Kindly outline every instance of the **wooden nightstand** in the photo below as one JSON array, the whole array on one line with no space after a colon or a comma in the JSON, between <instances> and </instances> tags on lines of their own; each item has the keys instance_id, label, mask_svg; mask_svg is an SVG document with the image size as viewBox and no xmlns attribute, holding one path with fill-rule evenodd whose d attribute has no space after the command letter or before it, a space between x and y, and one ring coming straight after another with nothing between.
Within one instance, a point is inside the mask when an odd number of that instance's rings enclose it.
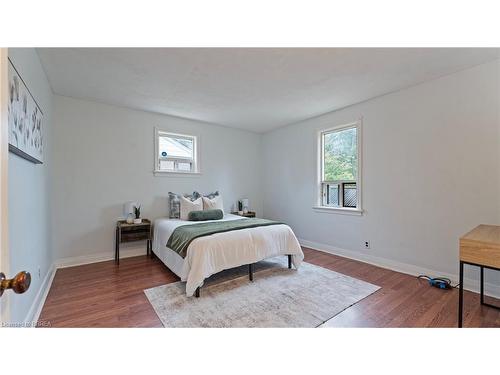
<instances>
[{"instance_id":1,"label":"wooden nightstand","mask_svg":"<svg viewBox=\"0 0 500 375\"><path fill-rule=\"evenodd\" d=\"M254 218L256 217L256 213L251 211L246 212L248 213L244 213L240 215L238 212L231 212L232 214L241 216L250 218Z\"/></svg>"},{"instance_id":2,"label":"wooden nightstand","mask_svg":"<svg viewBox=\"0 0 500 375\"><path fill-rule=\"evenodd\" d=\"M150 220L146 219L142 219L142 223L138 224L128 224L125 220L121 220L117 222L116 228L115 251L115 262L119 265L119 252L121 243L138 241L145 240L147 241L147 255L149 255L152 250L152 243L151 224Z\"/></svg>"}]
</instances>

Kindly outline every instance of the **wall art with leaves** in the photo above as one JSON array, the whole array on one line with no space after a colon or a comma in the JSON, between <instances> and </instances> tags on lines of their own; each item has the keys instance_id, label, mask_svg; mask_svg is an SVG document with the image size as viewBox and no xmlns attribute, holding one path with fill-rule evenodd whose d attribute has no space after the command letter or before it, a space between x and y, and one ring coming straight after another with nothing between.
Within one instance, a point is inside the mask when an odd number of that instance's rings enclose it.
<instances>
[{"instance_id":1,"label":"wall art with leaves","mask_svg":"<svg viewBox=\"0 0 500 375\"><path fill-rule=\"evenodd\" d=\"M43 114L35 99L31 93L13 64L9 60L9 72L8 76L9 84L8 115L9 137L9 151L14 153L34 163L41 164L43 161L43 134L42 130L43 120Z\"/></svg>"}]
</instances>

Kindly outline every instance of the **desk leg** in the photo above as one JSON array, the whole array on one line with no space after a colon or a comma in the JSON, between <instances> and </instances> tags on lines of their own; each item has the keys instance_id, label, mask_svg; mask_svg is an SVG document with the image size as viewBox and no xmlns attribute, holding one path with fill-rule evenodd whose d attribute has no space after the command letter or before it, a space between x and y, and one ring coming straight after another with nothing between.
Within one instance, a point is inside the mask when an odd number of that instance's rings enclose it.
<instances>
[{"instance_id":1,"label":"desk leg","mask_svg":"<svg viewBox=\"0 0 500 375\"><path fill-rule=\"evenodd\" d=\"M480 267L480 301L481 305L484 305L484 267Z\"/></svg>"},{"instance_id":2,"label":"desk leg","mask_svg":"<svg viewBox=\"0 0 500 375\"><path fill-rule=\"evenodd\" d=\"M461 260L460 262L459 273L459 284L460 282L459 289L459 300L458 319L458 327L462 329L463 311L463 280L464 264Z\"/></svg>"}]
</instances>

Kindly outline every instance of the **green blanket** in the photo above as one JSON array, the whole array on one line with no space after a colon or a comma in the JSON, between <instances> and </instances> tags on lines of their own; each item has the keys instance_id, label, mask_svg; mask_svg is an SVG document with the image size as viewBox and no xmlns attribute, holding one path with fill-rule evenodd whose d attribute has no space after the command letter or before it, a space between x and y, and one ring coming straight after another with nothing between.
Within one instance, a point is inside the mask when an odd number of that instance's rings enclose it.
<instances>
[{"instance_id":1,"label":"green blanket","mask_svg":"<svg viewBox=\"0 0 500 375\"><path fill-rule=\"evenodd\" d=\"M248 218L246 219L225 221L213 222L208 222L196 224L179 226L174 230L169 239L166 246L179 254L183 259L186 256L188 247L193 240L197 238L214 234L237 230L266 226L282 224L284 223L258 218Z\"/></svg>"}]
</instances>

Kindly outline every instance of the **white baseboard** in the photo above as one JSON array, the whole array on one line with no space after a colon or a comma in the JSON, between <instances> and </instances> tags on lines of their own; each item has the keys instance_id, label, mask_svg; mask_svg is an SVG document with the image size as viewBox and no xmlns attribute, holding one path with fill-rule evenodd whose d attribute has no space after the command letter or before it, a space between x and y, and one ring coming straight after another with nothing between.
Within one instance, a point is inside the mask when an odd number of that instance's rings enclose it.
<instances>
[{"instance_id":1,"label":"white baseboard","mask_svg":"<svg viewBox=\"0 0 500 375\"><path fill-rule=\"evenodd\" d=\"M426 274L424 275L441 276L451 279L453 283L458 283L458 274L452 274L417 266L367 254L361 253L311 241L299 239L299 243L305 247L359 261L395 271L415 276ZM485 282L485 295L500 299L500 285L493 284ZM479 280L466 278L464 280L464 289L477 293L479 293Z\"/></svg>"},{"instance_id":2,"label":"white baseboard","mask_svg":"<svg viewBox=\"0 0 500 375\"><path fill-rule=\"evenodd\" d=\"M56 268L64 268L88 264L101 262L105 261L114 260L114 252L107 252L105 253L100 253L85 255L74 257L61 258L54 263ZM126 249L120 250L120 259L125 258L143 255L147 254L143 248L135 248L133 249Z\"/></svg>"},{"instance_id":3,"label":"white baseboard","mask_svg":"<svg viewBox=\"0 0 500 375\"><path fill-rule=\"evenodd\" d=\"M45 276L43 281L36 295L24 321L27 327L37 322L38 322L39 317L53 281L56 271L54 264L53 264Z\"/></svg>"}]
</instances>

